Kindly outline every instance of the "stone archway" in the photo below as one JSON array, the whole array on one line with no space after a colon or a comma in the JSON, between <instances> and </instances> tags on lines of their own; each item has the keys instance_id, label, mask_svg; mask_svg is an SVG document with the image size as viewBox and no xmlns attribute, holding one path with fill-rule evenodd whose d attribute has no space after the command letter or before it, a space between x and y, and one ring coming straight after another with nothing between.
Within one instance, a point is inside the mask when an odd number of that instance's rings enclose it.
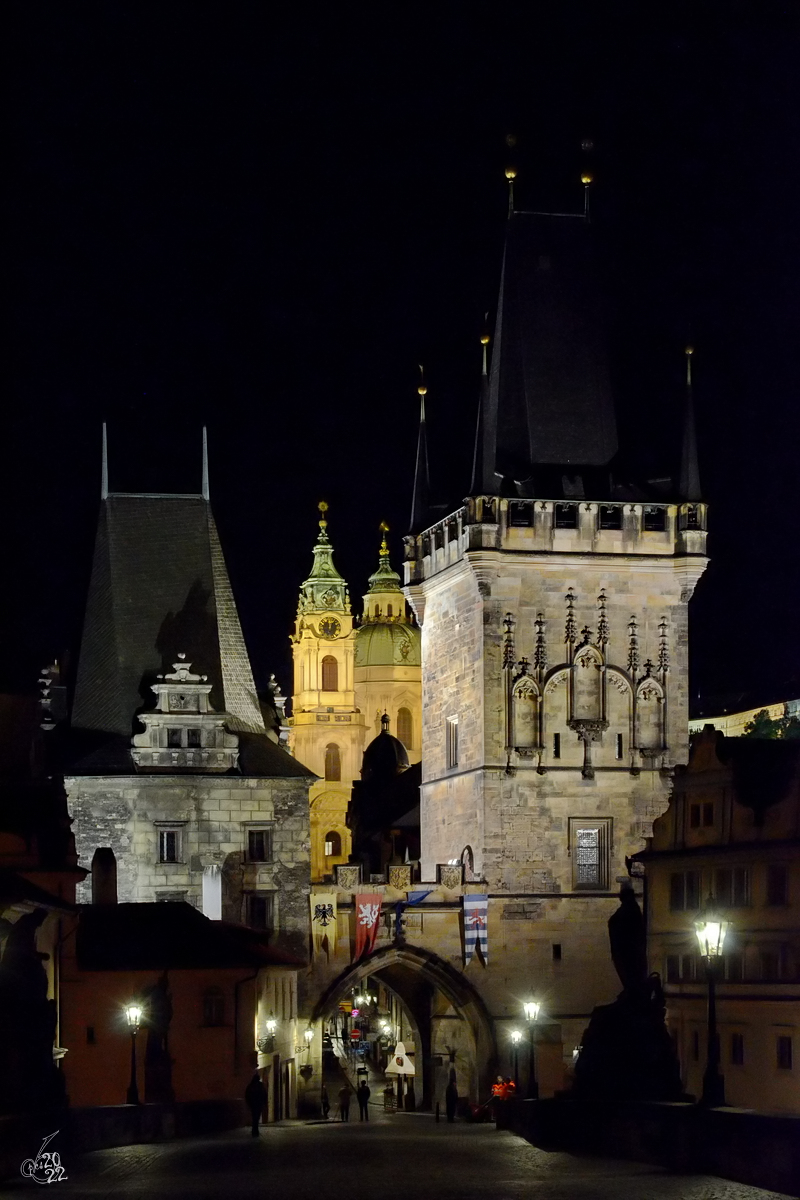
<instances>
[{"instance_id":1,"label":"stone archway","mask_svg":"<svg viewBox=\"0 0 800 1200\"><path fill-rule=\"evenodd\" d=\"M497 1060L497 1051L492 1021L480 996L464 976L437 955L415 946L393 946L378 951L341 972L317 1001L312 1018L315 1022L324 1018L355 988L368 978L375 977L397 996L407 1010L414 1028L418 1030L421 1055L421 1106L430 1108L441 1101L451 1065L456 1069L460 1093L474 1100L486 1096Z\"/></svg>"}]
</instances>

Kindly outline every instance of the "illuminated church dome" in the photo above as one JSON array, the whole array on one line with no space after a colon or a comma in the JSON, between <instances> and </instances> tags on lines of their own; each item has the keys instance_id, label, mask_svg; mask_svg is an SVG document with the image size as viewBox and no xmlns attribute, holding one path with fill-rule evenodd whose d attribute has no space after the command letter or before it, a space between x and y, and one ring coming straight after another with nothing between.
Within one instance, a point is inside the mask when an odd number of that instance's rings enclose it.
<instances>
[{"instance_id":1,"label":"illuminated church dome","mask_svg":"<svg viewBox=\"0 0 800 1200\"><path fill-rule=\"evenodd\" d=\"M401 589L399 575L392 569L385 535L389 527L383 524L378 568L369 578L369 589L364 598L364 613L361 625L356 634L355 667L419 667L421 663L420 632L408 613L405 597Z\"/></svg>"}]
</instances>

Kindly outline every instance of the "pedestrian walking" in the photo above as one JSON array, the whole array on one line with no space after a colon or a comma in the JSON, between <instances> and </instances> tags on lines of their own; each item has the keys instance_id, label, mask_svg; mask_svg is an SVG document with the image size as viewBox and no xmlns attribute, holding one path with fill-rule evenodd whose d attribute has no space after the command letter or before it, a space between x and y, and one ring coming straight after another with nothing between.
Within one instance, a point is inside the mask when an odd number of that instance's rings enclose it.
<instances>
[{"instance_id":1,"label":"pedestrian walking","mask_svg":"<svg viewBox=\"0 0 800 1200\"><path fill-rule=\"evenodd\" d=\"M368 1103L371 1092L366 1080L362 1080L358 1088L356 1093L359 1105L360 1117L361 1121L369 1121Z\"/></svg>"},{"instance_id":2,"label":"pedestrian walking","mask_svg":"<svg viewBox=\"0 0 800 1200\"><path fill-rule=\"evenodd\" d=\"M259 1137L259 1125L263 1112L268 1100L268 1093L257 1070L246 1087L244 1097L247 1105L250 1110L252 1123L252 1137Z\"/></svg>"},{"instance_id":3,"label":"pedestrian walking","mask_svg":"<svg viewBox=\"0 0 800 1200\"><path fill-rule=\"evenodd\" d=\"M340 1090L338 1094L339 1104L339 1114L341 1122L349 1122L349 1114L351 1098L350 1089L348 1085L344 1085Z\"/></svg>"},{"instance_id":4,"label":"pedestrian walking","mask_svg":"<svg viewBox=\"0 0 800 1200\"><path fill-rule=\"evenodd\" d=\"M324 1119L328 1120L331 1106L326 1087L323 1084L321 1092L321 1108Z\"/></svg>"}]
</instances>

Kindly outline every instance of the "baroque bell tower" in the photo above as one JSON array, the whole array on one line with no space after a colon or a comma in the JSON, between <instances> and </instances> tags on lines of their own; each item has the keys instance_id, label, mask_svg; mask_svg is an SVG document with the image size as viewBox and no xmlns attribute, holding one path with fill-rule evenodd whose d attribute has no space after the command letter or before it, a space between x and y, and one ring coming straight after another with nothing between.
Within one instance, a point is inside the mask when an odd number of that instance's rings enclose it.
<instances>
[{"instance_id":1,"label":"baroque bell tower","mask_svg":"<svg viewBox=\"0 0 800 1200\"><path fill-rule=\"evenodd\" d=\"M355 633L347 584L333 564L333 549L327 531L327 503L320 502L319 536L314 547L312 571L301 587L292 644L294 671L290 744L296 758L321 778L310 789L312 880L319 881L338 863L347 862L350 852L350 835L345 822L353 778L357 778L364 738L364 717L356 710L354 676Z\"/></svg>"}]
</instances>

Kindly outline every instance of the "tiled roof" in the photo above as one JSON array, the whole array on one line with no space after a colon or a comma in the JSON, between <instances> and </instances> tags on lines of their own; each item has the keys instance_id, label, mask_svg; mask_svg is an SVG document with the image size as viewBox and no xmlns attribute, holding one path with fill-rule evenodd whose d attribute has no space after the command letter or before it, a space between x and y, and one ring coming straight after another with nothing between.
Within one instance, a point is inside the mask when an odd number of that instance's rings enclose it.
<instances>
[{"instance_id":1,"label":"tiled roof","mask_svg":"<svg viewBox=\"0 0 800 1200\"><path fill-rule=\"evenodd\" d=\"M525 481L537 465L605 467L617 451L616 419L607 363L603 313L592 260L591 227L582 217L519 213L509 219L494 338L487 409L483 421L483 490L495 492L488 475L494 472Z\"/></svg>"},{"instance_id":2,"label":"tiled roof","mask_svg":"<svg viewBox=\"0 0 800 1200\"><path fill-rule=\"evenodd\" d=\"M179 652L212 681L211 702L216 710L231 713L231 729L264 732L251 669L214 521L208 502L200 496L110 495L103 501L98 527L72 716L72 728L131 737L136 710L153 707L149 686L157 674L170 669Z\"/></svg>"}]
</instances>

